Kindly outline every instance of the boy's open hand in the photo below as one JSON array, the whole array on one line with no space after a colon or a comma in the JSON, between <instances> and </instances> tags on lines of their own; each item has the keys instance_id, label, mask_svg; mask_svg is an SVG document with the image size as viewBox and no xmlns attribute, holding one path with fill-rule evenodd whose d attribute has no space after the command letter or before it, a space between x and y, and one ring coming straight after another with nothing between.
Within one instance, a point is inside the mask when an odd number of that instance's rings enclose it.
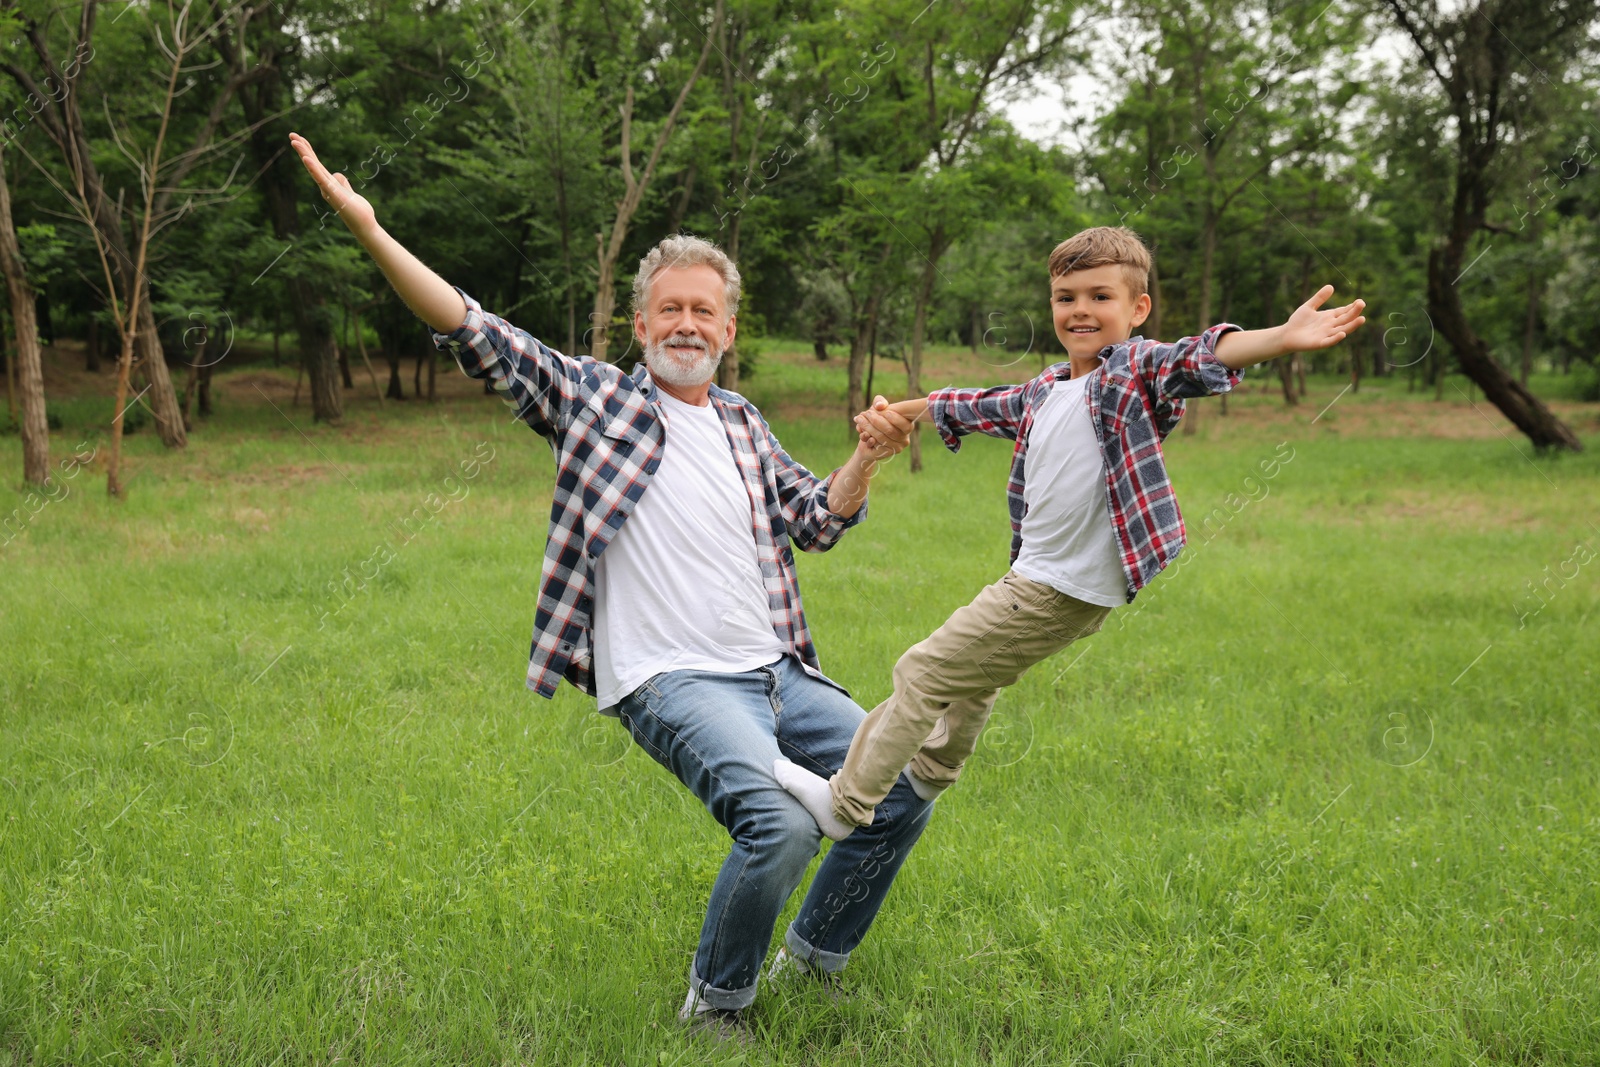
<instances>
[{"instance_id":1,"label":"boy's open hand","mask_svg":"<svg viewBox=\"0 0 1600 1067\"><path fill-rule=\"evenodd\" d=\"M1366 320L1361 314L1365 306L1364 301L1358 299L1345 306L1326 310L1318 310L1334 291L1332 284L1324 286L1294 312L1282 326L1282 346L1286 352L1300 352L1326 349L1338 343L1363 324Z\"/></svg>"},{"instance_id":2,"label":"boy's open hand","mask_svg":"<svg viewBox=\"0 0 1600 1067\"><path fill-rule=\"evenodd\" d=\"M299 155L304 165L318 186L324 199L330 204L352 232L359 236L376 228L375 212L370 203L354 190L343 173L331 174L321 162L307 140L296 133L290 133L290 142Z\"/></svg>"}]
</instances>

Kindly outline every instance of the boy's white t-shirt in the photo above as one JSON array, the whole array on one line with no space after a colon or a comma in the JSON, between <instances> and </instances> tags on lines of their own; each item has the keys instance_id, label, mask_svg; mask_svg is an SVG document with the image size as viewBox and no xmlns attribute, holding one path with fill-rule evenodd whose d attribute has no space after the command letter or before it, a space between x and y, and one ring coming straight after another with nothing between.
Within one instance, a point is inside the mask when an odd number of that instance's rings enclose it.
<instances>
[{"instance_id":1,"label":"boy's white t-shirt","mask_svg":"<svg viewBox=\"0 0 1600 1067\"><path fill-rule=\"evenodd\" d=\"M666 419L666 437L660 464L634 509L595 566L594 659L598 707L611 708L653 676L666 670L695 669L737 674L778 661L787 651L773 628L752 527L752 504L720 417L714 407L689 405L660 391L659 400Z\"/></svg>"},{"instance_id":2,"label":"boy's white t-shirt","mask_svg":"<svg viewBox=\"0 0 1600 1067\"><path fill-rule=\"evenodd\" d=\"M1028 437L1023 495L1025 511L1021 524L1021 549L1011 569L1025 577L1092 604L1114 608L1127 602L1127 585L1107 506L1104 460L1085 396L1088 374L1057 382L1035 414Z\"/></svg>"}]
</instances>

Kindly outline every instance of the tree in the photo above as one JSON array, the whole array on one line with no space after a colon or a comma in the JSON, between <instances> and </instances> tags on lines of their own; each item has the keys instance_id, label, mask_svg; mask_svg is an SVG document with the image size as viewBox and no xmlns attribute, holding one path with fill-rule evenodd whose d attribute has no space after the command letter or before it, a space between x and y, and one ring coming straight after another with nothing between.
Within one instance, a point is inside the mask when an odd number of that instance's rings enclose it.
<instances>
[{"instance_id":1,"label":"tree","mask_svg":"<svg viewBox=\"0 0 1600 1067\"><path fill-rule=\"evenodd\" d=\"M34 291L28 280L12 218L9 182L4 169L3 149L0 149L0 270L5 276L16 337L16 375L21 411L18 421L23 448L23 481L33 485L43 485L49 474L49 440L39 343L35 318Z\"/></svg>"},{"instance_id":2,"label":"tree","mask_svg":"<svg viewBox=\"0 0 1600 1067\"><path fill-rule=\"evenodd\" d=\"M1475 331L1464 310L1460 285L1469 268L1468 255L1477 234L1495 228L1487 216L1501 184L1495 165L1507 133L1516 125L1519 114L1536 105L1540 94L1551 91L1550 72L1560 73L1569 63L1598 13L1595 0L1477 0L1447 15L1431 0L1387 0L1388 8L1445 94L1454 123L1455 163L1454 186L1443 241L1429 252L1427 303L1435 327L1447 339L1463 372L1483 390L1485 396L1539 448L1582 449L1581 441L1549 408L1496 362L1486 342Z\"/></svg>"},{"instance_id":3,"label":"tree","mask_svg":"<svg viewBox=\"0 0 1600 1067\"><path fill-rule=\"evenodd\" d=\"M80 107L83 86L96 54L94 35L98 0L83 0L76 28L68 39L70 60L61 65L48 40L50 24L42 25L18 7L18 0L0 0L0 11L20 29L42 72L40 80L16 58L0 64L37 109L39 124L60 153L67 170L69 189L50 179L69 200L81 201L86 211L73 210L96 234L115 268L136 320L129 324L137 349L136 359L149 384L147 393L160 437L168 447L184 447L187 438L154 320L150 297L150 280L139 265L144 259L128 246L118 206L107 193ZM168 205L171 193L202 158L215 125L204 126L194 147L170 160L168 174L140 176L159 189L145 207L170 220ZM186 19L191 5L185 3L179 20Z\"/></svg>"},{"instance_id":4,"label":"tree","mask_svg":"<svg viewBox=\"0 0 1600 1067\"><path fill-rule=\"evenodd\" d=\"M283 97L287 88L300 100L311 100L326 89L326 83L296 84L303 74L300 50L310 42L293 25L306 14L291 3L247 8L214 38L244 113L251 154L258 170L262 212L276 242L282 246L279 256L288 255L302 239L295 167L284 149L287 139L283 116L296 105L284 106ZM261 271L281 270L304 371L309 378L314 421L337 423L344 417L338 362L333 336L331 311L315 276L293 262L281 267L276 257ZM253 15L268 15L246 41Z\"/></svg>"},{"instance_id":5,"label":"tree","mask_svg":"<svg viewBox=\"0 0 1600 1067\"><path fill-rule=\"evenodd\" d=\"M695 66L686 78L658 132L643 170L636 177L633 166L631 138L635 104L634 86L628 83L620 110L619 170L623 181L623 196L617 201L609 235L597 232L598 281L591 321L591 353L596 360L605 361L608 349L611 320L616 301L615 270L635 214L652 182L663 152L670 141L685 103L698 81L721 30L724 13L724 0L717 0L711 27L704 33L704 42Z\"/></svg>"}]
</instances>

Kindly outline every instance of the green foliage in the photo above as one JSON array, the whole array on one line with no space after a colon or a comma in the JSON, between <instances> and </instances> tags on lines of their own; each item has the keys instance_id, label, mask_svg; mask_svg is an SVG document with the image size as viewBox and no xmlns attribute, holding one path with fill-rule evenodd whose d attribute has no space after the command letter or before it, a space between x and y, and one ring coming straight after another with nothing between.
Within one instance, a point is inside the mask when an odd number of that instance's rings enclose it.
<instances>
[{"instance_id":1,"label":"green foliage","mask_svg":"<svg viewBox=\"0 0 1600 1067\"><path fill-rule=\"evenodd\" d=\"M1600 369L1597 369L1594 363L1575 363L1570 372L1566 386L1567 395L1576 400L1590 402L1600 401Z\"/></svg>"},{"instance_id":2,"label":"green foliage","mask_svg":"<svg viewBox=\"0 0 1600 1067\"><path fill-rule=\"evenodd\" d=\"M20 433L20 427L18 422L7 410L0 410L0 435L15 436ZM46 418L47 428L51 430L62 430L64 423L59 407L52 403L46 402Z\"/></svg>"}]
</instances>

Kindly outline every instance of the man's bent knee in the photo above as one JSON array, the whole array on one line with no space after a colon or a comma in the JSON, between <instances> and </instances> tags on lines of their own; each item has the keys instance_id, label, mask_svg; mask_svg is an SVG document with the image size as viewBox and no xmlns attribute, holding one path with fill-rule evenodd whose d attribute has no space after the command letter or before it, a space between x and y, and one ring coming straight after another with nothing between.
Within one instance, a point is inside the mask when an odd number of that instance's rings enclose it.
<instances>
[{"instance_id":1,"label":"man's bent knee","mask_svg":"<svg viewBox=\"0 0 1600 1067\"><path fill-rule=\"evenodd\" d=\"M780 801L746 814L731 831L735 840L753 853L769 859L781 867L803 870L820 847L821 833L814 818L796 801L784 794Z\"/></svg>"}]
</instances>

